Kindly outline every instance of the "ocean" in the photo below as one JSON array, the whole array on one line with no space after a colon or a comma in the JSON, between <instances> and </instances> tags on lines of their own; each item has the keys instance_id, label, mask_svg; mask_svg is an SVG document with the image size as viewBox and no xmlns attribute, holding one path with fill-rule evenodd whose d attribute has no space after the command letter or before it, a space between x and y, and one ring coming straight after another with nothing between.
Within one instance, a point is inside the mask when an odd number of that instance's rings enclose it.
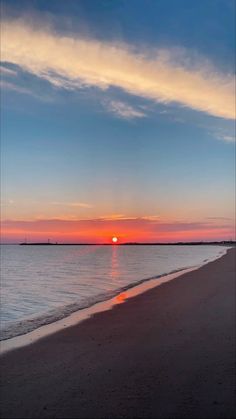
<instances>
[{"instance_id":1,"label":"ocean","mask_svg":"<svg viewBox=\"0 0 236 419\"><path fill-rule=\"evenodd\" d=\"M213 245L183 246L132 245L128 246L88 246L84 245L64 246L35 246L1 245L1 340L24 334L37 328L63 318L76 311L112 297L126 289L130 288L142 282L184 269L201 265L215 259L226 252L226 247Z\"/></svg>"}]
</instances>

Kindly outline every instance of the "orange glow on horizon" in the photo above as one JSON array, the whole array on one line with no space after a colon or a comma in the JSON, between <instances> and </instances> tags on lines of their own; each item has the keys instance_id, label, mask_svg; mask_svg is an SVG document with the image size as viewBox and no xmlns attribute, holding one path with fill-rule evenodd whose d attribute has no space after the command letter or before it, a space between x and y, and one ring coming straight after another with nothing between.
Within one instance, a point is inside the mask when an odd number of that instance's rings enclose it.
<instances>
[{"instance_id":1,"label":"orange glow on horizon","mask_svg":"<svg viewBox=\"0 0 236 419\"><path fill-rule=\"evenodd\" d=\"M142 219L134 219L136 220L115 221L79 220L75 221L67 220L40 220L28 221L6 220L2 222L2 227L1 231L2 237L2 242L23 242L26 237L28 242L45 241L49 239L53 242L64 243L92 243L101 244L105 243L114 245L127 242L164 242L214 240L227 240L235 238L235 231L233 222L222 222L221 224L214 222L204 222L206 221L192 222L188 221L179 223L177 220L165 221L159 220L155 222ZM111 231L116 231L118 234L111 234Z\"/></svg>"}]
</instances>

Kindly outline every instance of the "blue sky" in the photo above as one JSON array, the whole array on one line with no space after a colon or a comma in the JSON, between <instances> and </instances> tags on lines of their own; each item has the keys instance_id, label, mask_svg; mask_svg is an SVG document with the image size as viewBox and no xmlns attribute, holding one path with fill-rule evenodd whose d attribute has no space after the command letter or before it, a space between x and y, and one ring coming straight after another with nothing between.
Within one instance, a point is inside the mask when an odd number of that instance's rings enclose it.
<instances>
[{"instance_id":1,"label":"blue sky","mask_svg":"<svg viewBox=\"0 0 236 419\"><path fill-rule=\"evenodd\" d=\"M2 98L2 130L2 218L8 221L6 236L8 241L19 239L25 232L20 222L64 220L78 221L103 219L105 229L107 220L121 223L133 218L137 223L132 237L139 238L138 231L142 232L142 221L148 219L163 231L162 224L180 225L179 237L184 237L183 225L194 225L193 233L185 238L230 238L233 233L234 211L235 138L234 101L235 43L234 1L158 1L139 0L123 1L15 1L1 2L3 11ZM176 240L178 235L169 233L152 235L150 240ZM57 228L57 239L62 234L69 242L71 238ZM10 221L19 223L18 227L9 227ZM116 225L117 229L124 235L124 228ZM31 227L32 238L38 236ZM199 223L199 230L196 234L195 223ZM99 231L96 231L95 239L99 241ZM89 232L89 241L94 237ZM209 220L204 231L205 220ZM80 234L73 239L80 240Z\"/></svg>"}]
</instances>

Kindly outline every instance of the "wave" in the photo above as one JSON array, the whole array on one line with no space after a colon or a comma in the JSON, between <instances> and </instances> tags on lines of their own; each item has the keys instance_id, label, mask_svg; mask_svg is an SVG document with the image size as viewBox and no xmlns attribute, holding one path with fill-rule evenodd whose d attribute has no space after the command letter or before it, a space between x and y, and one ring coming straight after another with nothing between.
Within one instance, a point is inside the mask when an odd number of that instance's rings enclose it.
<instances>
[{"instance_id":1,"label":"wave","mask_svg":"<svg viewBox=\"0 0 236 419\"><path fill-rule=\"evenodd\" d=\"M197 266L188 266L186 267L182 267L178 269L173 270L160 275L156 275L149 277L136 281L112 291L108 291L96 295L88 297L82 301L77 302L55 309L53 309L41 315L36 316L32 318L23 320L17 321L13 323L9 323L5 328L1 328L1 333L0 342L18 336L26 334L42 326L50 324L69 316L70 315L75 312L92 306L100 302L108 300L114 297L127 290L137 286L141 284L150 280L162 278L170 274L175 274L190 268L194 268ZM227 250L222 251L212 259L205 259L199 267L211 261L215 260L225 254Z\"/></svg>"}]
</instances>

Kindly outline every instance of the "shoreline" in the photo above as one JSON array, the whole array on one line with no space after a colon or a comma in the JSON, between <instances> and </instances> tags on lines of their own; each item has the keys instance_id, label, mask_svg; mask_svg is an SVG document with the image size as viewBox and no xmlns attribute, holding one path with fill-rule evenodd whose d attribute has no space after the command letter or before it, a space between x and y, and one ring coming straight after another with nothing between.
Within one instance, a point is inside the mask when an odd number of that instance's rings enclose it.
<instances>
[{"instance_id":1,"label":"shoreline","mask_svg":"<svg viewBox=\"0 0 236 419\"><path fill-rule=\"evenodd\" d=\"M0 359L2 375L1 384L2 417L9 418L109 418L210 418L235 418L235 403L234 399L235 377L235 265L236 249L229 249L226 255L191 272L129 299L125 304L117 305L111 310L100 312L77 325L72 326L44 338L35 343L4 354Z\"/></svg>"},{"instance_id":2,"label":"shoreline","mask_svg":"<svg viewBox=\"0 0 236 419\"><path fill-rule=\"evenodd\" d=\"M123 303L136 296L161 285L166 282L171 281L185 274L201 268L202 267L222 257L227 253L229 249L225 248L223 252L219 254L213 259L205 261L200 265L181 269L165 274L151 278L144 279L135 284L131 284L118 291L115 295L106 299L97 302L87 307L82 308L72 312L64 317L56 319L51 322L41 325L33 329L12 337L0 340L0 356L12 350L26 346L36 342L41 339L57 332L65 328L73 326L82 322L98 313L110 310L118 304Z\"/></svg>"},{"instance_id":3,"label":"shoreline","mask_svg":"<svg viewBox=\"0 0 236 419\"><path fill-rule=\"evenodd\" d=\"M65 317L39 327L29 332L8 339L0 340L0 356L10 351L27 346L55 333L59 332L65 328L68 328L76 325L86 320L99 313L105 312L114 308L115 306L126 302L130 299L147 291L162 285L164 283L172 280L187 273L200 268L199 267L190 268L181 270L155 278L146 280L117 294L113 297L96 303L90 306L78 310Z\"/></svg>"}]
</instances>

